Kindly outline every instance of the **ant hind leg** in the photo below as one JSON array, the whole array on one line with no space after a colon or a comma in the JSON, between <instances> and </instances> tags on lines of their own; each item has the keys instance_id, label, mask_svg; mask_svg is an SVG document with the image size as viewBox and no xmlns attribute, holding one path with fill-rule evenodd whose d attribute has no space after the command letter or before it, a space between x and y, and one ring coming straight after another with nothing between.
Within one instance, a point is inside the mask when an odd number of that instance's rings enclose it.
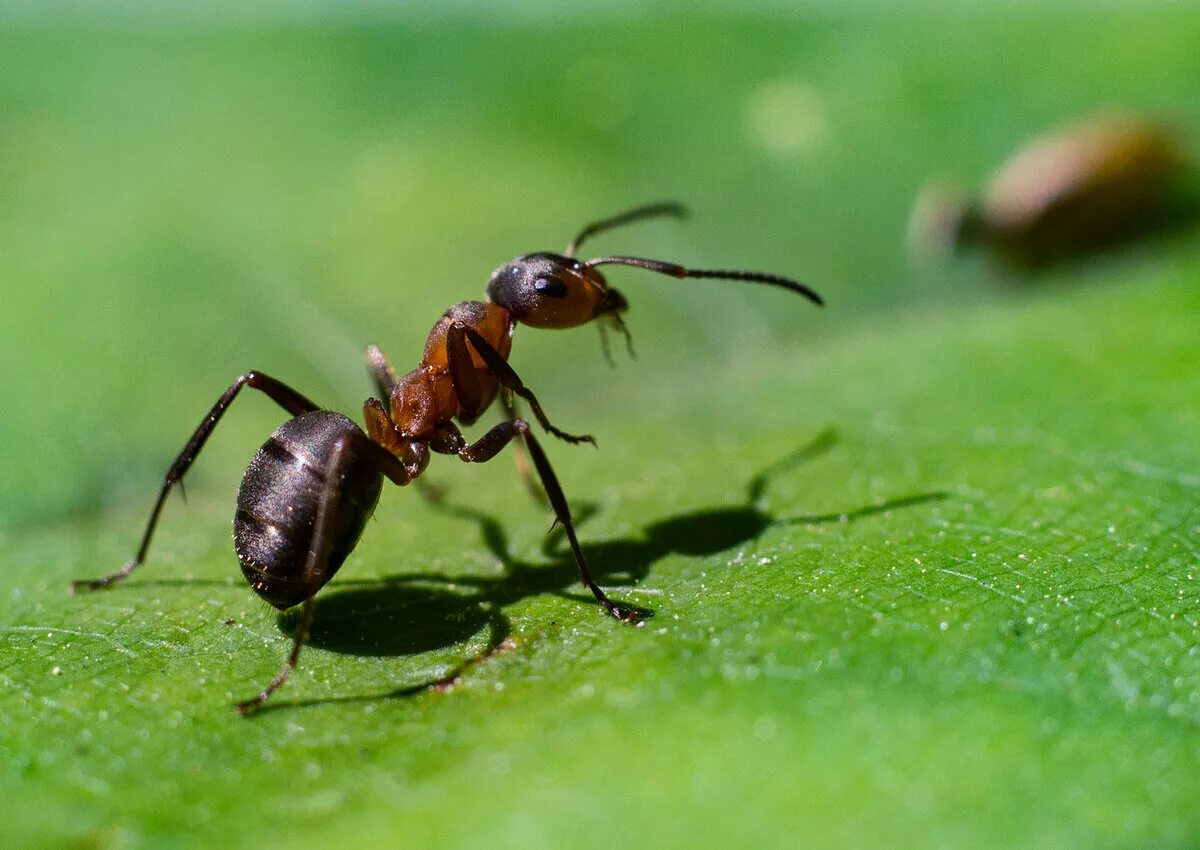
<instances>
[{"instance_id":1,"label":"ant hind leg","mask_svg":"<svg viewBox=\"0 0 1200 850\"><path fill-rule=\"evenodd\" d=\"M352 442L359 441L358 450L365 452L384 475L401 487L411 482L411 477L401 462L363 434L344 436L339 440L330 458L329 468L313 525L313 532L303 573L304 581L309 582L324 572L336 532L330 523L342 496L341 484L346 453ZM297 663L300 652L307 640L313 612L315 589L305 599L288 658L279 673L258 695L235 706L240 714L245 715L257 710L270 696L284 684ZM313 586L319 588L320 582L313 582Z\"/></svg>"},{"instance_id":2,"label":"ant hind leg","mask_svg":"<svg viewBox=\"0 0 1200 850\"><path fill-rule=\"evenodd\" d=\"M181 481L221 418L245 385L262 392L294 416L320 409L317 405L298 392L270 376L252 370L239 377L221 396L192 435L169 469L151 514L136 555L116 572L99 579L73 581L70 586L73 591L101 589L121 581L145 560L153 534L166 499L173 486Z\"/></svg>"}]
</instances>

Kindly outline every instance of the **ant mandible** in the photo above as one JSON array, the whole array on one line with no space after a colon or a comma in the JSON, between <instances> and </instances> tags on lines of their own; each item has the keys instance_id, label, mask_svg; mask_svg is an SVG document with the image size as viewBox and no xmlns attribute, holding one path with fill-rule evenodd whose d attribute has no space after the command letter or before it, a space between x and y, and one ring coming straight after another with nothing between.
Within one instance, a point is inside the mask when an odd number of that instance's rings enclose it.
<instances>
[{"instance_id":1,"label":"ant mandible","mask_svg":"<svg viewBox=\"0 0 1200 850\"><path fill-rule=\"evenodd\" d=\"M257 594L281 612L302 604L290 654L278 675L256 696L236 706L244 714L262 705L284 682L297 661L311 622L315 594L331 579L355 546L379 496L384 476L401 487L420 477L432 452L453 455L468 463L486 463L520 435L558 522L566 533L581 579L607 613L621 621L637 622L644 613L613 602L594 581L577 538L565 496L550 463L526 421L516 416L511 395L525 400L542 428L567 443L594 442L593 437L570 435L551 424L537 400L508 363L513 332L518 323L541 328L567 328L606 318L624 333L621 315L628 303L596 269L603 265L631 266L678 278L717 278L763 283L789 289L820 305L821 297L801 283L775 275L751 272L701 270L639 257L609 256L581 262L573 255L586 238L614 227L654 216L685 214L680 204L657 202L585 226L562 254L536 253L517 257L494 272L487 286L487 302L463 301L446 311L429 334L420 366L400 377L374 345L367 354L381 396L364 402L365 432L343 414L323 409L289 386L256 370L242 375L222 394L169 468L135 557L105 578L72 582L72 590L106 588L124 579L144 561L167 495L183 477L239 391L248 386L264 393L293 417L278 428L252 459L239 488L233 536L243 575ZM508 418L469 444L456 424L474 424L503 388Z\"/></svg>"}]
</instances>

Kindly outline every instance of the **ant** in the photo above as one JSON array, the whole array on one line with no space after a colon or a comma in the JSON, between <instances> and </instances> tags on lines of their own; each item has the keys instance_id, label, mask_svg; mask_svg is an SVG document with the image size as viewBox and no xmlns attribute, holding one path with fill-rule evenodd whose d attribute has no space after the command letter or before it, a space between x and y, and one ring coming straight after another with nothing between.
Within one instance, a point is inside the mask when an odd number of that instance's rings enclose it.
<instances>
[{"instance_id":1,"label":"ant","mask_svg":"<svg viewBox=\"0 0 1200 850\"><path fill-rule=\"evenodd\" d=\"M106 588L124 579L144 561L161 511L172 486L180 482L225 412L245 386L262 392L292 415L257 452L245 473L238 492L233 537L243 575L258 595L280 611L303 605L290 653L280 672L258 695L235 706L243 715L258 708L283 684L296 664L311 623L315 594L332 578L354 547L380 496L384 476L400 487L415 481L427 467L431 452L457 456L466 463L487 463L517 437L524 443L557 521L566 534L580 578L606 612L618 620L637 623L647 612L614 603L594 581L578 540L562 487L528 422L516 415L513 395L526 401L541 428L567 443L595 442L591 435L571 435L552 425L535 397L508 363L514 327L565 328L607 319L629 338L621 319L628 302L596 269L604 265L626 265L678 278L717 278L769 284L796 292L819 305L822 298L803 284L772 274L691 269L676 264L629 256L607 256L581 262L573 256L585 239L611 228L654 216L685 215L683 206L656 202L584 226L562 255L546 252L523 255L498 268L487 283L487 302L464 301L447 310L429 333L420 366L400 377L377 346L366 352L380 395L364 402L365 432L343 414L322 408L287 385L257 370L244 373L222 394L169 468L136 554L119 571L99 579L72 582L73 591ZM472 425L502 390L508 416L476 441L469 444L457 424Z\"/></svg>"}]
</instances>

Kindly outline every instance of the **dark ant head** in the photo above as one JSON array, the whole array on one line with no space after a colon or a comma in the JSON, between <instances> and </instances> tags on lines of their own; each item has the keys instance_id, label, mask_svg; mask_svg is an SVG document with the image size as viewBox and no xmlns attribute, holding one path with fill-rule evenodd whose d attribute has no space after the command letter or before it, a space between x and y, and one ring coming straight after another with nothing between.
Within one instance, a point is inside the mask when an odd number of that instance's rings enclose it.
<instances>
[{"instance_id":1,"label":"dark ant head","mask_svg":"<svg viewBox=\"0 0 1200 850\"><path fill-rule=\"evenodd\" d=\"M629 340L621 315L629 306L622 293L609 287L597 267L603 265L625 265L676 278L704 278L763 283L792 291L819 305L823 303L819 295L804 284L774 274L740 271L692 269L673 263L631 256L605 256L581 262L573 256L585 240L598 233L639 220L659 216L683 217L685 209L675 202L659 202L635 208L615 216L590 223L571 241L564 254L541 252L518 257L496 270L487 284L487 295L491 302L507 310L517 322L540 328L570 328L604 317Z\"/></svg>"},{"instance_id":2,"label":"dark ant head","mask_svg":"<svg viewBox=\"0 0 1200 850\"><path fill-rule=\"evenodd\" d=\"M516 258L495 271L486 287L489 301L507 309L516 321L533 327L546 328L569 328L584 324L602 315L618 313L628 307L624 297L609 288L600 272L573 258L551 253L535 253Z\"/></svg>"}]
</instances>

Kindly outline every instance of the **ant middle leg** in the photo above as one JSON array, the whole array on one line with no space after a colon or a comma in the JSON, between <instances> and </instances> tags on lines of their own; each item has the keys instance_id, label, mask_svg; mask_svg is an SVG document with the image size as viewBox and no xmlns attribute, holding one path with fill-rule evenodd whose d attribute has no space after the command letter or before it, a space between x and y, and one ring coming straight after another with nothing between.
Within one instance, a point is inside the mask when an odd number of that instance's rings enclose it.
<instances>
[{"instance_id":1,"label":"ant middle leg","mask_svg":"<svg viewBox=\"0 0 1200 850\"><path fill-rule=\"evenodd\" d=\"M574 444L586 442L596 445L595 437L588 435L571 435L552 425L534 394L524 384L502 355L480 334L474 329L462 322L455 322L448 331L447 342L451 375L457 393L461 376L469 384L472 380L478 385L469 356L456 355L456 348L465 349L467 340L484 361L488 369L503 387L526 401L540 425L547 431L563 441ZM465 373L469 368L472 374L468 377Z\"/></svg>"},{"instance_id":2,"label":"ant middle leg","mask_svg":"<svg viewBox=\"0 0 1200 850\"><path fill-rule=\"evenodd\" d=\"M531 432L529 424L520 418L498 424L474 443L469 445L462 445L451 451L467 462L481 463L492 459L515 437L520 436L529 452L543 488L558 521L566 534L581 580L608 614L619 620L636 623L648 616L646 611L614 603L595 582L577 537L567 501L555 473L539 443ZM451 424L447 430L447 438L452 441L454 433L462 440L461 433Z\"/></svg>"},{"instance_id":3,"label":"ant middle leg","mask_svg":"<svg viewBox=\"0 0 1200 850\"><path fill-rule=\"evenodd\" d=\"M549 501L555 512L556 517L565 532L580 574L580 580L592 593L608 614L621 621L636 623L649 616L648 612L633 607L616 604L605 594L592 577L578 540L565 496L549 461L536 438L526 429L522 435Z\"/></svg>"},{"instance_id":4,"label":"ant middle leg","mask_svg":"<svg viewBox=\"0 0 1200 850\"><path fill-rule=\"evenodd\" d=\"M532 498L540 504L544 505L548 503L545 493L534 479L527 450L522 442L516 442L514 446L514 462L523 485ZM512 394L503 390L500 395L506 418L512 420L520 418Z\"/></svg>"},{"instance_id":5,"label":"ant middle leg","mask_svg":"<svg viewBox=\"0 0 1200 850\"><path fill-rule=\"evenodd\" d=\"M224 392L192 435L169 469L151 514L136 555L116 572L99 579L73 581L70 586L73 591L100 589L121 581L144 561L158 520L166 499L173 486L180 482L224 414L243 387L249 386L262 392L294 416L320 409L317 405L295 390L267 375L253 370L242 375Z\"/></svg>"}]
</instances>

